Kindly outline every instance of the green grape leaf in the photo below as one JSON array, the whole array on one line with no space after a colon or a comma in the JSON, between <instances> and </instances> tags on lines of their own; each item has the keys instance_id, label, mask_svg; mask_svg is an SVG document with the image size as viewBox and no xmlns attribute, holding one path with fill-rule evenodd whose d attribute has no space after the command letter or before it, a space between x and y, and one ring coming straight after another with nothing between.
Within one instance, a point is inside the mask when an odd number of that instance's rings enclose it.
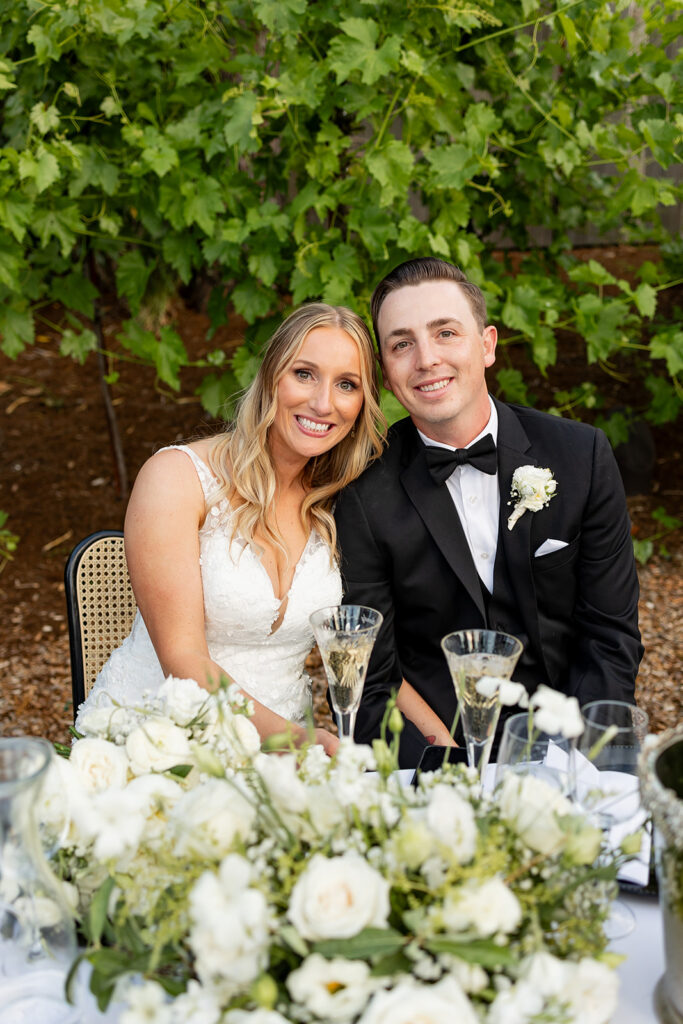
<instances>
[{"instance_id":1,"label":"green grape leaf","mask_svg":"<svg viewBox=\"0 0 683 1024\"><path fill-rule=\"evenodd\" d=\"M148 280L154 266L154 262L146 263L142 254L139 249L130 249L120 255L116 268L116 286L118 295L126 298L132 313L137 313L146 289Z\"/></svg>"},{"instance_id":2,"label":"green grape leaf","mask_svg":"<svg viewBox=\"0 0 683 1024\"><path fill-rule=\"evenodd\" d=\"M366 165L373 176L381 185L381 205L386 206L393 202L396 198L405 195L411 180L414 163L414 157L409 147L402 141L391 139L379 149L371 152L366 159Z\"/></svg>"},{"instance_id":3,"label":"green grape leaf","mask_svg":"<svg viewBox=\"0 0 683 1024\"><path fill-rule=\"evenodd\" d=\"M155 363L158 377L176 391L180 391L180 381L178 373L181 366L187 364L187 353L181 338L176 331L166 326L161 328L155 355Z\"/></svg>"},{"instance_id":4,"label":"green grape leaf","mask_svg":"<svg viewBox=\"0 0 683 1024\"><path fill-rule=\"evenodd\" d=\"M78 333L68 328L63 333L60 342L59 350L61 355L71 357L82 365L85 361L89 353L97 350L97 340L96 336L92 330L86 329Z\"/></svg>"},{"instance_id":5,"label":"green grape leaf","mask_svg":"<svg viewBox=\"0 0 683 1024\"><path fill-rule=\"evenodd\" d=\"M34 203L18 195L14 196L8 195L0 198L0 224L9 229L18 242L22 242L25 235L27 226L31 223L33 213L35 208Z\"/></svg>"},{"instance_id":6,"label":"green grape leaf","mask_svg":"<svg viewBox=\"0 0 683 1024\"><path fill-rule=\"evenodd\" d=\"M30 310L18 308L12 305L2 304L0 308L0 347L5 354L14 360L27 346L34 343L34 321Z\"/></svg>"},{"instance_id":7,"label":"green grape leaf","mask_svg":"<svg viewBox=\"0 0 683 1024\"><path fill-rule=\"evenodd\" d=\"M683 372L683 330L676 329L676 324L671 326L657 333L652 339L649 346L652 358L666 360L668 372L673 377Z\"/></svg>"},{"instance_id":8,"label":"green grape leaf","mask_svg":"<svg viewBox=\"0 0 683 1024\"><path fill-rule=\"evenodd\" d=\"M187 226L196 223L208 235L212 235L215 227L216 215L224 210L224 204L219 183L213 177L207 176L196 181L185 181L181 187L182 194L185 198L183 206L183 213Z\"/></svg>"}]
</instances>

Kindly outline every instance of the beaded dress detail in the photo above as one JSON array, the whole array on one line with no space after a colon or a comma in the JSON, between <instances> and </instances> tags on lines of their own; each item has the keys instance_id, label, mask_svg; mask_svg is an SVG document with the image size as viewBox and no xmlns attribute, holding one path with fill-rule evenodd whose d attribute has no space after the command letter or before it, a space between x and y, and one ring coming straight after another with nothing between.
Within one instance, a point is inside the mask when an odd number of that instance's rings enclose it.
<instances>
[{"instance_id":1,"label":"beaded dress detail","mask_svg":"<svg viewBox=\"0 0 683 1024\"><path fill-rule=\"evenodd\" d=\"M231 508L226 498L211 506L199 534L206 635L210 655L249 695L290 721L302 722L311 703L311 684L303 665L315 641L308 618L319 607L341 603L342 588L338 566L330 564L329 549L314 529L310 534L294 574L282 620L275 632L270 632L280 613L281 603L273 591L271 580L254 549L237 535L230 540ZM112 700L124 704L134 703L143 691L156 691L165 678L139 610L130 634L104 665L81 709L109 705ZM208 504L218 485L208 466L186 445L167 446L185 452L193 462Z\"/></svg>"}]
</instances>

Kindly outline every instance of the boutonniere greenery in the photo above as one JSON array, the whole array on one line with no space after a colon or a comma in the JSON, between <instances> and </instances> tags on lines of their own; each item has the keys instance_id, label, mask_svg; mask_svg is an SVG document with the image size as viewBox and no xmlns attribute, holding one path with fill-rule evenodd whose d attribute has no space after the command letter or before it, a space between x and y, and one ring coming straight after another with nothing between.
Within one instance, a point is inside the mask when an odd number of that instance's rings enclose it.
<instances>
[{"instance_id":1,"label":"boutonniere greenery","mask_svg":"<svg viewBox=\"0 0 683 1024\"><path fill-rule=\"evenodd\" d=\"M555 494L557 489L557 483L550 469L529 465L516 468L512 479L510 504L514 503L514 509L508 519L508 529L512 530L516 523L527 510L535 512L546 506Z\"/></svg>"}]
</instances>

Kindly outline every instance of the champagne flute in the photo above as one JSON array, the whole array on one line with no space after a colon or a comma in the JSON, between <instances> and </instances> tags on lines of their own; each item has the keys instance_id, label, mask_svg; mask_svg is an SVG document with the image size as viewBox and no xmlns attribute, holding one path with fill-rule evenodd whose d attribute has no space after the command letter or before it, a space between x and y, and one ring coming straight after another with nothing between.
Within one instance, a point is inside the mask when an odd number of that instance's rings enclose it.
<instances>
[{"instance_id":1,"label":"champagne flute","mask_svg":"<svg viewBox=\"0 0 683 1024\"><path fill-rule=\"evenodd\" d=\"M640 809L640 800L637 764L641 746L648 730L648 716L643 710L625 702L612 700L597 700L582 706L585 727L579 741L579 751L593 764L580 766L577 775L577 796L584 809L594 815L599 826L607 833L637 815ZM629 934L635 926L633 914L623 901L617 900L612 906L609 917L605 924L607 938L616 939Z\"/></svg>"},{"instance_id":2,"label":"champagne flute","mask_svg":"<svg viewBox=\"0 0 683 1024\"><path fill-rule=\"evenodd\" d=\"M476 684L485 676L510 679L524 646L517 638L508 634L484 629L470 629L450 633L442 639L441 643L456 691L466 744L468 764L478 770L481 776L487 765L500 712L500 700L497 690L491 695L480 693Z\"/></svg>"},{"instance_id":3,"label":"champagne flute","mask_svg":"<svg viewBox=\"0 0 683 1024\"><path fill-rule=\"evenodd\" d=\"M340 738L347 737L352 738L366 674L373 646L383 619L381 613L369 607L357 605L339 605L319 609L310 616L310 621L320 652L328 681L330 696L336 719Z\"/></svg>"}]
</instances>

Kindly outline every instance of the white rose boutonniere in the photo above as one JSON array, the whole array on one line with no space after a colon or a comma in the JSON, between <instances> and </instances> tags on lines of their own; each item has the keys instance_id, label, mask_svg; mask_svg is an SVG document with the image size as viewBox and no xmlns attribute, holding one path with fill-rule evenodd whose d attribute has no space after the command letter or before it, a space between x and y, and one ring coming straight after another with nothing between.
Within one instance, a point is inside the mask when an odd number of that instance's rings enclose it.
<instances>
[{"instance_id":1,"label":"white rose boutonniere","mask_svg":"<svg viewBox=\"0 0 683 1024\"><path fill-rule=\"evenodd\" d=\"M508 519L508 529L512 530L516 523L527 510L535 512L540 510L547 505L556 492L557 484L550 469L528 465L516 468L513 476L511 488L511 497L514 501L515 507Z\"/></svg>"}]
</instances>

